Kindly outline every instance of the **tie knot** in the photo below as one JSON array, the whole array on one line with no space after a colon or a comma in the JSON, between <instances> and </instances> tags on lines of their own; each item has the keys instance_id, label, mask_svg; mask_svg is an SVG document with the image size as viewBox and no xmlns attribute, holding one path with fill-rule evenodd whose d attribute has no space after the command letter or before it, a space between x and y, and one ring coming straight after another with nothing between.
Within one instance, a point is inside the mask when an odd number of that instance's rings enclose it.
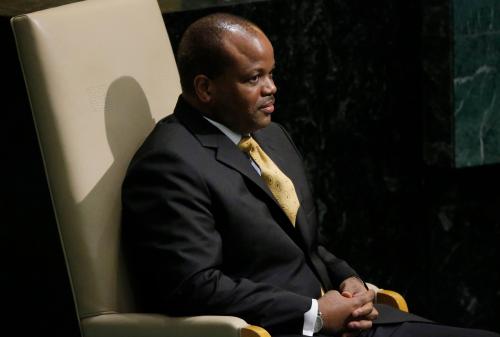
<instances>
[{"instance_id":1,"label":"tie knot","mask_svg":"<svg viewBox=\"0 0 500 337\"><path fill-rule=\"evenodd\" d=\"M238 147L243 151L247 153L248 153L258 146L258 145L255 141L251 136L244 136L240 141L238 144Z\"/></svg>"}]
</instances>

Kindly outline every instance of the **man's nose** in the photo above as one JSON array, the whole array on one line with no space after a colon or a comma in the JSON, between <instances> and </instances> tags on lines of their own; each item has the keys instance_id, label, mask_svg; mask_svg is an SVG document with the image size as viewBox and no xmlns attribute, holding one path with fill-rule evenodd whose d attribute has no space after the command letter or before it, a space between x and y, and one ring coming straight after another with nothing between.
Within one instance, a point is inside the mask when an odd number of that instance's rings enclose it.
<instances>
[{"instance_id":1,"label":"man's nose","mask_svg":"<svg viewBox=\"0 0 500 337\"><path fill-rule=\"evenodd\" d=\"M277 88L272 77L270 76L268 76L263 86L262 91L264 95L273 95L276 93L277 89Z\"/></svg>"}]
</instances>

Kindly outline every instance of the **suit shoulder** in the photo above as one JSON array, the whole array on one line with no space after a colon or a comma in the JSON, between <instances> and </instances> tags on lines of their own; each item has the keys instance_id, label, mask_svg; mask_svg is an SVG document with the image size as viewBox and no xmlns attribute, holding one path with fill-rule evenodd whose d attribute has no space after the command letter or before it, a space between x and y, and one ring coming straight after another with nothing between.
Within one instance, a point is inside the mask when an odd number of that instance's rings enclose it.
<instances>
[{"instance_id":1,"label":"suit shoulder","mask_svg":"<svg viewBox=\"0 0 500 337\"><path fill-rule=\"evenodd\" d=\"M283 125L275 122L271 122L266 128L257 131L256 135L270 141L275 142L281 142L290 143L295 146L293 141L291 137Z\"/></svg>"},{"instance_id":2,"label":"suit shoulder","mask_svg":"<svg viewBox=\"0 0 500 337\"><path fill-rule=\"evenodd\" d=\"M280 135L287 134L287 132L283 125L279 123L275 122L271 122L268 126L263 129L262 129L258 131L264 133L262 134L276 135Z\"/></svg>"},{"instance_id":3,"label":"suit shoulder","mask_svg":"<svg viewBox=\"0 0 500 337\"><path fill-rule=\"evenodd\" d=\"M165 156L178 158L195 156L197 149L201 149L199 142L193 134L181 123L177 119L174 115L169 115L158 122L146 138L135 154L132 160L132 164L150 157Z\"/></svg>"},{"instance_id":4,"label":"suit shoulder","mask_svg":"<svg viewBox=\"0 0 500 337\"><path fill-rule=\"evenodd\" d=\"M279 123L272 122L265 128L260 130L256 133L262 140L271 144L275 144L279 148L288 148L296 152L298 156L302 159L302 155L295 144L292 138L283 125Z\"/></svg>"},{"instance_id":5,"label":"suit shoulder","mask_svg":"<svg viewBox=\"0 0 500 337\"><path fill-rule=\"evenodd\" d=\"M291 139L286 130L281 124L274 122L273 122L266 126L265 128L261 129L254 133L257 137L260 137L267 140L278 141L291 141Z\"/></svg>"},{"instance_id":6,"label":"suit shoulder","mask_svg":"<svg viewBox=\"0 0 500 337\"><path fill-rule=\"evenodd\" d=\"M171 150L180 151L184 146L189 145L191 148L193 143L198 143L192 133L181 123L178 120L174 115L170 115L159 121L147 137L141 147L144 150L161 150L166 151Z\"/></svg>"}]
</instances>

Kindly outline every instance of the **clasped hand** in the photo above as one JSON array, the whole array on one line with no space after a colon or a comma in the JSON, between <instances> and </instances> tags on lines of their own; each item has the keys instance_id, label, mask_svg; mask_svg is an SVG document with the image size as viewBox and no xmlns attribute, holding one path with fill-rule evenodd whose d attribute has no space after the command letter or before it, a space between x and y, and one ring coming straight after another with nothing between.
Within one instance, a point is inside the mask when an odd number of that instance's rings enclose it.
<instances>
[{"instance_id":1,"label":"clasped hand","mask_svg":"<svg viewBox=\"0 0 500 337\"><path fill-rule=\"evenodd\" d=\"M343 337L355 336L359 331L371 328L373 320L377 319L378 313L374 306L375 292L372 290L366 290L363 283L358 279L353 277L345 280L341 285L338 291L328 291L318 300L319 310L322 314L324 323L322 332L333 334L337 334L341 333Z\"/></svg>"}]
</instances>

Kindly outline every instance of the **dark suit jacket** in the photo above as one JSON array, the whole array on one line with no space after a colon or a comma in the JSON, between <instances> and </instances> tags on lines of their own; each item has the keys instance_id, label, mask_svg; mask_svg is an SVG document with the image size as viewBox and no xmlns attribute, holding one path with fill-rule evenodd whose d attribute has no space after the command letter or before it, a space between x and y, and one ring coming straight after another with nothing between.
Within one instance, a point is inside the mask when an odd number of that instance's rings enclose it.
<instances>
[{"instance_id":1,"label":"dark suit jacket","mask_svg":"<svg viewBox=\"0 0 500 337\"><path fill-rule=\"evenodd\" d=\"M262 326L275 333L301 333L304 313L311 308L311 298L319 298L321 285L324 289L335 289L344 279L357 274L347 263L333 255L320 245L318 241L315 207L306 179L301 157L287 133L276 123L252 134L262 148L294 183L300 203L296 224L294 228L245 154L222 133L207 121L181 98L176 106L174 114L160 121L133 158L123 185L123 231L127 252L140 295L140 299L146 310L178 315L218 314L239 316L251 323Z\"/></svg>"}]
</instances>

